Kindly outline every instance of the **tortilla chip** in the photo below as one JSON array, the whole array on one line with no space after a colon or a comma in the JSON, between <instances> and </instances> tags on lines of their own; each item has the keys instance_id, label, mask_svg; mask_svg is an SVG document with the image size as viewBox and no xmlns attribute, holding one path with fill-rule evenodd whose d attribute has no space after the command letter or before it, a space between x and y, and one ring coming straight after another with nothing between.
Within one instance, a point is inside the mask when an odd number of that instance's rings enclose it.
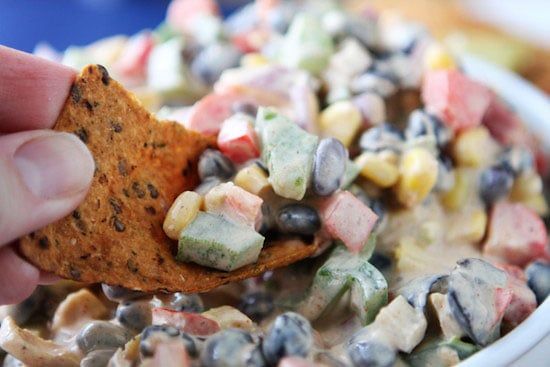
<instances>
[{"instance_id":1,"label":"tortilla chip","mask_svg":"<svg viewBox=\"0 0 550 367\"><path fill-rule=\"evenodd\" d=\"M20 246L23 255L40 268L64 277L84 282L100 282L145 291L166 291L203 292L229 282L259 275L267 270L287 265L311 255L317 247L296 240L277 244L268 244L263 249L258 262L229 273L207 268L194 264L177 262L174 257L177 245L164 234L162 224L166 213L174 199L183 191L191 189L198 183L197 160L203 150L215 144L213 140L186 129L174 122L159 122L141 106L134 96L130 94L118 83L110 78L104 67L98 65L86 67L74 83L69 97L55 125L55 130L75 133L88 147L94 156L96 168L91 188L84 202L69 216L21 239Z\"/></svg>"}]
</instances>

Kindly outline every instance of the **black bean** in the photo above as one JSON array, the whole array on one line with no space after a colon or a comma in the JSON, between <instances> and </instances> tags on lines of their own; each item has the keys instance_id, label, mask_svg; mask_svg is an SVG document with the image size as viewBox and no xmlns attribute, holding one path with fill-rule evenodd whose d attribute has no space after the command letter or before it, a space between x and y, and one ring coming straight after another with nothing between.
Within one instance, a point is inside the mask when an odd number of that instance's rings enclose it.
<instances>
[{"instance_id":1,"label":"black bean","mask_svg":"<svg viewBox=\"0 0 550 367\"><path fill-rule=\"evenodd\" d=\"M312 175L312 186L313 190L317 195L324 196L328 196L335 192L340 186L346 169L346 165L348 157L348 151L339 140L332 138L326 138L321 140L316 150Z\"/></svg>"},{"instance_id":2,"label":"black bean","mask_svg":"<svg viewBox=\"0 0 550 367\"><path fill-rule=\"evenodd\" d=\"M198 349L194 338L188 334L168 325L151 325L143 330L140 342L140 352L143 356L148 357L153 355L157 345L164 342L177 340L182 342L188 353L193 358L198 357Z\"/></svg>"},{"instance_id":3,"label":"black bean","mask_svg":"<svg viewBox=\"0 0 550 367\"><path fill-rule=\"evenodd\" d=\"M198 165L198 170L199 176L203 181L207 178L214 177L218 178L222 180L226 180L233 176L235 172L235 168L232 162L225 156L220 152L216 150L212 149L207 149L201 154Z\"/></svg>"},{"instance_id":4,"label":"black bean","mask_svg":"<svg viewBox=\"0 0 550 367\"><path fill-rule=\"evenodd\" d=\"M369 260L369 262L379 270L383 272L383 271L388 270L390 269L392 265L392 261L390 257L383 254L379 252L374 252Z\"/></svg>"},{"instance_id":5,"label":"black bean","mask_svg":"<svg viewBox=\"0 0 550 367\"><path fill-rule=\"evenodd\" d=\"M244 295L241 300L239 308L243 313L250 317L253 321L258 322L268 316L273 312L274 308L273 297L269 293L265 292L253 292Z\"/></svg>"},{"instance_id":6,"label":"black bean","mask_svg":"<svg viewBox=\"0 0 550 367\"><path fill-rule=\"evenodd\" d=\"M427 276L415 278L399 289L398 289L396 293L401 295L414 307L424 312L429 294L434 293L432 292L446 293L447 283L448 279L446 275L429 275Z\"/></svg>"},{"instance_id":7,"label":"black bean","mask_svg":"<svg viewBox=\"0 0 550 367\"><path fill-rule=\"evenodd\" d=\"M479 185L480 196L487 205L491 205L499 199L505 197L509 192L513 184L513 177L510 171L501 165L488 168L481 173Z\"/></svg>"},{"instance_id":8,"label":"black bean","mask_svg":"<svg viewBox=\"0 0 550 367\"><path fill-rule=\"evenodd\" d=\"M527 277L527 283L534 293L535 293L538 304L541 304L547 298L550 293L550 264L537 261L532 263L526 268L525 273Z\"/></svg>"},{"instance_id":9,"label":"black bean","mask_svg":"<svg viewBox=\"0 0 550 367\"><path fill-rule=\"evenodd\" d=\"M235 113L242 113L248 115L252 117L256 117L258 109L257 105L253 103L244 101L238 101L232 104L232 111Z\"/></svg>"},{"instance_id":10,"label":"black bean","mask_svg":"<svg viewBox=\"0 0 550 367\"><path fill-rule=\"evenodd\" d=\"M34 291L30 296L20 303L15 305L6 306L8 311L7 314L11 316L18 325L21 325L25 323L39 310L40 310L45 301L47 294L43 287L39 286Z\"/></svg>"},{"instance_id":11,"label":"black bean","mask_svg":"<svg viewBox=\"0 0 550 367\"><path fill-rule=\"evenodd\" d=\"M131 337L126 329L107 321L92 321L84 326L80 331L76 337L77 344L81 351L88 353L94 350L103 349L115 349L123 346Z\"/></svg>"},{"instance_id":12,"label":"black bean","mask_svg":"<svg viewBox=\"0 0 550 367\"><path fill-rule=\"evenodd\" d=\"M266 365L260 349L256 344L250 334L244 331L237 329L225 329L206 340L205 346L201 354L201 365L207 367L239 367L243 366L250 367L262 367Z\"/></svg>"},{"instance_id":13,"label":"black bean","mask_svg":"<svg viewBox=\"0 0 550 367\"><path fill-rule=\"evenodd\" d=\"M528 149L521 147L512 147L506 149L499 158L499 161L503 167L510 171L514 176L519 176L523 172L534 169L535 164L534 159L532 153Z\"/></svg>"},{"instance_id":14,"label":"black bean","mask_svg":"<svg viewBox=\"0 0 550 367\"><path fill-rule=\"evenodd\" d=\"M389 367L395 364L397 354L395 349L380 343L372 341L366 341L351 344L348 348L348 354L354 366L359 367L367 366L370 367Z\"/></svg>"},{"instance_id":15,"label":"black bean","mask_svg":"<svg viewBox=\"0 0 550 367\"><path fill-rule=\"evenodd\" d=\"M287 356L293 356L306 357L310 352L313 342L312 329L309 321L299 314L292 312L286 312L276 318L267 333L262 344L262 351L267 362L272 366L276 366L280 359Z\"/></svg>"},{"instance_id":16,"label":"black bean","mask_svg":"<svg viewBox=\"0 0 550 367\"><path fill-rule=\"evenodd\" d=\"M303 235L311 235L315 233L320 229L321 223L318 213L314 208L300 204L291 204L281 208L277 216L276 221L279 228L282 232Z\"/></svg>"},{"instance_id":17,"label":"black bean","mask_svg":"<svg viewBox=\"0 0 550 367\"><path fill-rule=\"evenodd\" d=\"M118 305L116 312L116 319L121 325L131 330L138 332L152 323L152 315L151 306L149 300L138 300L136 301L126 301Z\"/></svg>"},{"instance_id":18,"label":"black bean","mask_svg":"<svg viewBox=\"0 0 550 367\"><path fill-rule=\"evenodd\" d=\"M497 306L495 300L497 289L506 286L507 278L505 273L481 259L471 258L460 260L455 268L450 274L448 280L448 301L452 314L467 336L471 338L476 344L484 346L498 338L500 329Z\"/></svg>"},{"instance_id":19,"label":"black bean","mask_svg":"<svg viewBox=\"0 0 550 367\"><path fill-rule=\"evenodd\" d=\"M139 298L145 295L143 292L132 290L119 286L113 286L105 284L102 284L102 289L105 296L110 300L115 302L119 302L127 300Z\"/></svg>"},{"instance_id":20,"label":"black bean","mask_svg":"<svg viewBox=\"0 0 550 367\"><path fill-rule=\"evenodd\" d=\"M436 116L429 114L421 109L417 109L410 114L405 132L406 139L411 139L423 136L433 136L438 147L443 148L449 143L452 138L452 133Z\"/></svg>"},{"instance_id":21,"label":"black bean","mask_svg":"<svg viewBox=\"0 0 550 367\"><path fill-rule=\"evenodd\" d=\"M187 294L178 292L173 294L171 298L169 303L169 307L177 311L182 311L195 313L199 313L204 311L204 306L202 300L198 294Z\"/></svg>"},{"instance_id":22,"label":"black bean","mask_svg":"<svg viewBox=\"0 0 550 367\"><path fill-rule=\"evenodd\" d=\"M192 73L205 83L210 85L217 81L224 70L238 66L241 58L241 53L232 45L228 43L214 43L204 48L194 59L190 67Z\"/></svg>"},{"instance_id":23,"label":"black bean","mask_svg":"<svg viewBox=\"0 0 550 367\"><path fill-rule=\"evenodd\" d=\"M82 359L80 363L80 367L104 367L108 366L109 361L117 349L102 349L100 350L95 350L89 353Z\"/></svg>"},{"instance_id":24,"label":"black bean","mask_svg":"<svg viewBox=\"0 0 550 367\"><path fill-rule=\"evenodd\" d=\"M403 139L402 133L396 128L394 126L384 122L383 124L373 127L364 132L360 139L359 145L362 150L367 151L376 152L384 150L400 151L402 149Z\"/></svg>"},{"instance_id":25,"label":"black bean","mask_svg":"<svg viewBox=\"0 0 550 367\"><path fill-rule=\"evenodd\" d=\"M369 92L370 93L375 93L383 97L388 97L395 93L397 89L397 86L392 75L386 75L388 74L372 71L368 71L363 74L353 79L350 84L350 88L353 93L357 94Z\"/></svg>"}]
</instances>

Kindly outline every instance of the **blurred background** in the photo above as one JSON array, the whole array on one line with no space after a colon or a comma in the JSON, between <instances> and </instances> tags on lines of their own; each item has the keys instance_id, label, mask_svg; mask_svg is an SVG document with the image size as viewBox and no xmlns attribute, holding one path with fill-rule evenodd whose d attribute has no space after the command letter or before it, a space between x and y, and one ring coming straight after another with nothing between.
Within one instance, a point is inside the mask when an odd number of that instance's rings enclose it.
<instances>
[{"instance_id":1,"label":"blurred background","mask_svg":"<svg viewBox=\"0 0 550 367\"><path fill-rule=\"evenodd\" d=\"M517 71L550 94L550 1L544 0L346 0L353 7L362 7L366 3L378 9L396 9L408 17L424 22L436 36L454 48L477 54ZM32 0L0 0L0 44L31 52L38 43L47 42L57 50L62 50L71 45L85 45L101 38L120 33L129 35L145 28L155 28L163 19L170 0L58 0L54 1ZM218 0L225 16L249 1L246 0Z\"/></svg>"}]
</instances>

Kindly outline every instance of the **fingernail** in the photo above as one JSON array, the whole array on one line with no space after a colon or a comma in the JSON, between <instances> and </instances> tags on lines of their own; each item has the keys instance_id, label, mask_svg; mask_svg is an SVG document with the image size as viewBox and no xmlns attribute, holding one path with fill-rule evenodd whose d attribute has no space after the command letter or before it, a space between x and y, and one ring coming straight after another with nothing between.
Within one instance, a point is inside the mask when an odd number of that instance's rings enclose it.
<instances>
[{"instance_id":1,"label":"fingernail","mask_svg":"<svg viewBox=\"0 0 550 367\"><path fill-rule=\"evenodd\" d=\"M44 199L53 199L72 195L82 191L88 189L93 175L94 167L94 161L86 146L74 135L66 133L56 133L35 138L25 143L17 149L14 155L14 161L23 182L33 194Z\"/></svg>"}]
</instances>

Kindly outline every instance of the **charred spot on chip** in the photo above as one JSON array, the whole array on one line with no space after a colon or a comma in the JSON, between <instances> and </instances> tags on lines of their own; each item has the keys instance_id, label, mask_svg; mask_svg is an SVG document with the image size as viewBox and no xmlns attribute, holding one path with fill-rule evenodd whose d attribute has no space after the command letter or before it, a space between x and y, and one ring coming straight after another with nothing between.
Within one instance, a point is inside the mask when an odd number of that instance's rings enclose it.
<instances>
[{"instance_id":1,"label":"charred spot on chip","mask_svg":"<svg viewBox=\"0 0 550 367\"><path fill-rule=\"evenodd\" d=\"M49 241L48 237L44 236L45 237L41 237L38 241L38 246L42 249L47 249L49 246Z\"/></svg>"},{"instance_id":2,"label":"charred spot on chip","mask_svg":"<svg viewBox=\"0 0 550 367\"><path fill-rule=\"evenodd\" d=\"M117 232L124 232L126 228L124 224L117 216L113 216L111 220L114 228Z\"/></svg>"},{"instance_id":3,"label":"charred spot on chip","mask_svg":"<svg viewBox=\"0 0 550 367\"><path fill-rule=\"evenodd\" d=\"M99 178L99 180L98 178L99 183L104 184L108 183L108 179L106 175L104 174L102 174Z\"/></svg>"},{"instance_id":4,"label":"charred spot on chip","mask_svg":"<svg viewBox=\"0 0 550 367\"><path fill-rule=\"evenodd\" d=\"M74 103L79 103L81 99L82 96L80 88L75 84L74 84L71 86L70 95Z\"/></svg>"},{"instance_id":5,"label":"charred spot on chip","mask_svg":"<svg viewBox=\"0 0 550 367\"><path fill-rule=\"evenodd\" d=\"M147 188L150 194L151 198L155 199L158 198L159 194L158 190L157 189L153 184L149 183L148 185L147 183Z\"/></svg>"},{"instance_id":6,"label":"charred spot on chip","mask_svg":"<svg viewBox=\"0 0 550 367\"><path fill-rule=\"evenodd\" d=\"M116 198L115 197L111 197L110 199L109 197L109 202L115 214L121 214L122 212L122 205L120 201Z\"/></svg>"},{"instance_id":7,"label":"charred spot on chip","mask_svg":"<svg viewBox=\"0 0 550 367\"><path fill-rule=\"evenodd\" d=\"M166 147L166 143L164 142L152 142L152 144L151 144L154 149L158 148L162 148Z\"/></svg>"},{"instance_id":8,"label":"charred spot on chip","mask_svg":"<svg viewBox=\"0 0 550 367\"><path fill-rule=\"evenodd\" d=\"M80 280L81 278L81 274L80 270L76 269L73 265L70 265L69 268L69 273L72 279L76 280Z\"/></svg>"},{"instance_id":9,"label":"charred spot on chip","mask_svg":"<svg viewBox=\"0 0 550 367\"><path fill-rule=\"evenodd\" d=\"M191 172L189 167L187 166L182 169L181 173L183 177L187 177Z\"/></svg>"},{"instance_id":10,"label":"charred spot on chip","mask_svg":"<svg viewBox=\"0 0 550 367\"><path fill-rule=\"evenodd\" d=\"M132 189L139 199L140 198L144 198L145 196L145 192L141 187L139 183L139 182L136 181L132 183Z\"/></svg>"},{"instance_id":11,"label":"charred spot on chip","mask_svg":"<svg viewBox=\"0 0 550 367\"><path fill-rule=\"evenodd\" d=\"M145 211L150 215L154 215L156 214L156 210L155 208L151 206L147 206L146 208L145 206Z\"/></svg>"},{"instance_id":12,"label":"charred spot on chip","mask_svg":"<svg viewBox=\"0 0 550 367\"><path fill-rule=\"evenodd\" d=\"M139 269L138 268L135 263L132 259L128 259L127 262L127 268L133 273L137 273Z\"/></svg>"},{"instance_id":13,"label":"charred spot on chip","mask_svg":"<svg viewBox=\"0 0 550 367\"><path fill-rule=\"evenodd\" d=\"M74 132L79 138L82 142L86 144L87 143L89 139L88 132L85 128L81 127Z\"/></svg>"},{"instance_id":14,"label":"charred spot on chip","mask_svg":"<svg viewBox=\"0 0 550 367\"><path fill-rule=\"evenodd\" d=\"M85 260L89 258L91 255L90 253L86 253L88 254L81 255L80 258L81 260Z\"/></svg>"},{"instance_id":15,"label":"charred spot on chip","mask_svg":"<svg viewBox=\"0 0 550 367\"><path fill-rule=\"evenodd\" d=\"M127 164L126 160L122 159L120 160L119 161L117 167L120 174L120 175L125 176L127 175Z\"/></svg>"},{"instance_id":16,"label":"charred spot on chip","mask_svg":"<svg viewBox=\"0 0 550 367\"><path fill-rule=\"evenodd\" d=\"M111 79L109 74L106 68L103 66L99 64L97 64L97 67L101 73L101 80L104 85L109 85Z\"/></svg>"},{"instance_id":17,"label":"charred spot on chip","mask_svg":"<svg viewBox=\"0 0 550 367\"><path fill-rule=\"evenodd\" d=\"M83 101L84 106L85 106L88 111L93 111L94 107L90 101L88 101L87 99Z\"/></svg>"},{"instance_id":18,"label":"charred spot on chip","mask_svg":"<svg viewBox=\"0 0 550 367\"><path fill-rule=\"evenodd\" d=\"M111 122L111 126L113 131L116 133L118 133L122 132L123 129L121 124L118 122Z\"/></svg>"},{"instance_id":19,"label":"charred spot on chip","mask_svg":"<svg viewBox=\"0 0 550 367\"><path fill-rule=\"evenodd\" d=\"M130 194L128 190L127 190L125 187L122 191L125 197L130 198Z\"/></svg>"}]
</instances>

